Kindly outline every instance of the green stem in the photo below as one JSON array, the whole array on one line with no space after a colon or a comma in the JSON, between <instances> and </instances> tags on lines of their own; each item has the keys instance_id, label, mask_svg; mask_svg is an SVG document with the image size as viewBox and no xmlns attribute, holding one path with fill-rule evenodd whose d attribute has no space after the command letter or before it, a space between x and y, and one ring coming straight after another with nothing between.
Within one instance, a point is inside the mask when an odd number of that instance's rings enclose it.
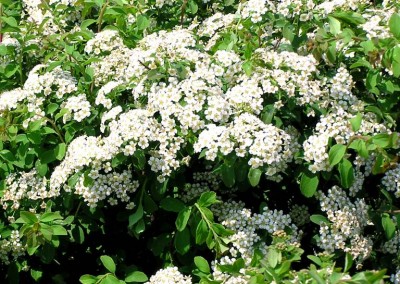
<instances>
[{"instance_id":1,"label":"green stem","mask_svg":"<svg viewBox=\"0 0 400 284\"><path fill-rule=\"evenodd\" d=\"M43 116L39 114L36 114L41 117L50 123L53 127L53 128L56 132L62 142L66 144L66 143L59 129L55 123L54 121L47 117Z\"/></svg>"},{"instance_id":2,"label":"green stem","mask_svg":"<svg viewBox=\"0 0 400 284\"><path fill-rule=\"evenodd\" d=\"M1 18L3 15L3 6L0 2L0 43L2 43L3 36L2 31L2 22Z\"/></svg>"},{"instance_id":3,"label":"green stem","mask_svg":"<svg viewBox=\"0 0 400 284\"><path fill-rule=\"evenodd\" d=\"M100 12L98 22L99 20L98 25L98 32L102 31L101 30L102 23L104 14L107 7L109 3L109 0L107 0L103 5Z\"/></svg>"},{"instance_id":4,"label":"green stem","mask_svg":"<svg viewBox=\"0 0 400 284\"><path fill-rule=\"evenodd\" d=\"M217 250L216 252L218 256L220 252L219 251L220 243L218 239L219 237L217 233L213 230L211 222L209 220L202 210L200 206L196 203L194 204L197 209L200 213L202 217L202 218L206 223L208 227L211 231L213 233L214 239L218 246L216 246Z\"/></svg>"}]
</instances>

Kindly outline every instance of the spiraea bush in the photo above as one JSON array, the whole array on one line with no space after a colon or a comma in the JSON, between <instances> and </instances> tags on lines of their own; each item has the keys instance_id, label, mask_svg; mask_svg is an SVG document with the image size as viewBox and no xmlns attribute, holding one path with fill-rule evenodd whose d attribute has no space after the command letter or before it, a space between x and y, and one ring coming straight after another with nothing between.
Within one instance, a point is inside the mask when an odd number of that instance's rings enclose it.
<instances>
[{"instance_id":1,"label":"spiraea bush","mask_svg":"<svg viewBox=\"0 0 400 284\"><path fill-rule=\"evenodd\" d=\"M0 203L0 283L210 283L400 283L400 166L399 162L400 70L400 5L397 0L294 0L136 0L0 0Z\"/></svg>"}]
</instances>

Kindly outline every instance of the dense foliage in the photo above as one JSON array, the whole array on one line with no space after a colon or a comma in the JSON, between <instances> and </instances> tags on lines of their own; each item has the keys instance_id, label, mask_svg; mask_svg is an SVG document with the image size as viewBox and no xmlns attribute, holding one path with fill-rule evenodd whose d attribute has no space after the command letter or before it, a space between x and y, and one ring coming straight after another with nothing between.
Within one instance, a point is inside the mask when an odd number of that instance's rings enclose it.
<instances>
[{"instance_id":1,"label":"dense foliage","mask_svg":"<svg viewBox=\"0 0 400 284\"><path fill-rule=\"evenodd\" d=\"M400 67L400 5L397 0L240 0L0 0L0 187L2 210L0 214L0 283L211 283L365 283L400 282L400 167L399 163Z\"/></svg>"}]
</instances>

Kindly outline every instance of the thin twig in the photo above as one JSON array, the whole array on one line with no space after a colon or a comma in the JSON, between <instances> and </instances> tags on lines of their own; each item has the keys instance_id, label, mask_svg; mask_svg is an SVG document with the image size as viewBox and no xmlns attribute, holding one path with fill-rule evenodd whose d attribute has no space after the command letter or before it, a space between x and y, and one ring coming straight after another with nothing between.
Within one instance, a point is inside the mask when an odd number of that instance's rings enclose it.
<instances>
[{"instance_id":1,"label":"thin twig","mask_svg":"<svg viewBox=\"0 0 400 284\"><path fill-rule=\"evenodd\" d=\"M102 31L101 30L102 22L105 11L109 3L109 0L107 0L103 5L103 6L100 12L99 17L98 28L98 32Z\"/></svg>"},{"instance_id":2,"label":"thin twig","mask_svg":"<svg viewBox=\"0 0 400 284\"><path fill-rule=\"evenodd\" d=\"M181 10L180 25L184 24L183 23L183 21L184 17L187 4L188 1L186 0L184 0L182 6L181 5Z\"/></svg>"},{"instance_id":3,"label":"thin twig","mask_svg":"<svg viewBox=\"0 0 400 284\"><path fill-rule=\"evenodd\" d=\"M61 140L62 142L66 144L66 143L59 129L55 123L54 121L47 117L43 116L39 114L36 114L36 115L41 117L50 123L53 127L53 129L54 129Z\"/></svg>"}]
</instances>

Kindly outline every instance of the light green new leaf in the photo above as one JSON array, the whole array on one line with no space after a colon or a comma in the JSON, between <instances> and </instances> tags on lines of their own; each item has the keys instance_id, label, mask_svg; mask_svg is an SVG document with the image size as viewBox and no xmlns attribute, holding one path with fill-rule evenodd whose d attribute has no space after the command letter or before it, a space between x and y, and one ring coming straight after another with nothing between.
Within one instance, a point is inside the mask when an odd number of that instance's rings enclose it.
<instances>
[{"instance_id":1,"label":"light green new leaf","mask_svg":"<svg viewBox=\"0 0 400 284\"><path fill-rule=\"evenodd\" d=\"M115 273L116 269L116 266L113 259L110 256L104 255L100 257L100 259L103 265L109 272L114 273Z\"/></svg>"}]
</instances>

